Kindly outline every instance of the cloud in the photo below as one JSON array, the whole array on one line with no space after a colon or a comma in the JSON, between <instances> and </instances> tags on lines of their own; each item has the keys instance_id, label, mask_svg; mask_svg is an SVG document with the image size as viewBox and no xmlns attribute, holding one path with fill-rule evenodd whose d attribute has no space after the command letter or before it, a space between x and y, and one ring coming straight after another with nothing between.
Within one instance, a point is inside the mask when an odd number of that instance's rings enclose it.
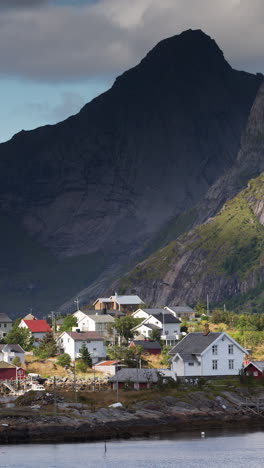
<instances>
[{"instance_id":1,"label":"cloud","mask_svg":"<svg viewBox=\"0 0 264 468\"><path fill-rule=\"evenodd\" d=\"M41 5L49 3L52 0L0 0L0 8L10 9L11 8L17 8L21 9L30 7L37 7Z\"/></svg>"},{"instance_id":2,"label":"cloud","mask_svg":"<svg viewBox=\"0 0 264 468\"><path fill-rule=\"evenodd\" d=\"M71 5L60 5L43 0L35 0L34 3L42 4L44 8L10 9L0 16L0 61L2 74L42 80L75 80L118 73L136 64L159 40L190 28L201 28L216 39L229 61L236 67L256 71L263 71L264 11L264 0L198 0L99 0L93 3L83 3L81 8ZM31 1L25 0L24 3L30 7ZM15 5L18 1L13 0Z\"/></svg>"}]
</instances>

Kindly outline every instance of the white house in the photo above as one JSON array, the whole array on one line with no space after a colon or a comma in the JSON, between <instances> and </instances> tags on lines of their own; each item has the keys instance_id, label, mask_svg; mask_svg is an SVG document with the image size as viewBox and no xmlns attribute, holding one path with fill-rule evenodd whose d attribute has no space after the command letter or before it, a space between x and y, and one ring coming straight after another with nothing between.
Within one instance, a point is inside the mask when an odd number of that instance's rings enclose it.
<instances>
[{"instance_id":1,"label":"white house","mask_svg":"<svg viewBox=\"0 0 264 468\"><path fill-rule=\"evenodd\" d=\"M161 334L161 339L165 341L169 345L175 345L179 338L180 332L181 321L169 313L163 313L163 310L162 313L158 313L155 315L150 315L139 325L133 328L135 335L141 334L148 338L150 337L152 330L156 329L160 330Z\"/></svg>"},{"instance_id":2,"label":"white house","mask_svg":"<svg viewBox=\"0 0 264 468\"><path fill-rule=\"evenodd\" d=\"M160 308L140 308L130 315L134 318L140 318L145 319L150 317L151 316L162 315L163 313L166 314L174 315L174 316L176 315L169 312L170 311Z\"/></svg>"},{"instance_id":3,"label":"white house","mask_svg":"<svg viewBox=\"0 0 264 468\"><path fill-rule=\"evenodd\" d=\"M196 314L195 310L188 306L168 306L164 307L165 310L171 313L176 317L183 319L191 320L195 318L195 314Z\"/></svg>"},{"instance_id":4,"label":"white house","mask_svg":"<svg viewBox=\"0 0 264 468\"><path fill-rule=\"evenodd\" d=\"M15 357L19 358L21 363L25 363L25 352L22 347L18 344L0 344L0 361L11 363Z\"/></svg>"},{"instance_id":5,"label":"white house","mask_svg":"<svg viewBox=\"0 0 264 468\"><path fill-rule=\"evenodd\" d=\"M52 332L52 330L49 325L45 320L24 320L24 319L20 321L19 327L24 328L26 328L30 330L31 334L34 338L34 346L38 346L40 341L48 332Z\"/></svg>"},{"instance_id":6,"label":"white house","mask_svg":"<svg viewBox=\"0 0 264 468\"><path fill-rule=\"evenodd\" d=\"M82 331L74 331L70 332L64 332L58 337L57 342L60 353L68 353L73 361L74 360L79 357L79 352L81 347L84 342L89 352L92 359L93 363L95 363L102 359L106 359L106 348L104 342L104 338L96 332L92 331L80 332Z\"/></svg>"},{"instance_id":7,"label":"white house","mask_svg":"<svg viewBox=\"0 0 264 468\"><path fill-rule=\"evenodd\" d=\"M111 315L107 314L100 314L96 313L89 315L83 312L79 311L73 314L77 319L77 328L81 331L95 331L101 335L105 337L109 337L108 325L114 323L114 319Z\"/></svg>"},{"instance_id":8,"label":"white house","mask_svg":"<svg viewBox=\"0 0 264 468\"><path fill-rule=\"evenodd\" d=\"M188 333L168 354L172 355L171 362L171 370L179 377L210 377L219 376L238 375L243 366L244 355L249 353L225 332L210 332L208 327L203 333L197 332Z\"/></svg>"},{"instance_id":9,"label":"white house","mask_svg":"<svg viewBox=\"0 0 264 468\"><path fill-rule=\"evenodd\" d=\"M3 339L9 332L12 328L12 320L4 313L0 313L0 339Z\"/></svg>"}]
</instances>

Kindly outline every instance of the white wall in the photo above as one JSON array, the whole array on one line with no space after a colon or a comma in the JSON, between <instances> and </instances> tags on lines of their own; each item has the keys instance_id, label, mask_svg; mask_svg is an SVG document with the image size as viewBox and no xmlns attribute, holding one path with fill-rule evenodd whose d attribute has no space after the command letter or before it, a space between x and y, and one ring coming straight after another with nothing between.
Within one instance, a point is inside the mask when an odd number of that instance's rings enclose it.
<instances>
[{"instance_id":1,"label":"white wall","mask_svg":"<svg viewBox=\"0 0 264 468\"><path fill-rule=\"evenodd\" d=\"M224 335L224 336L217 340L213 344L217 346L217 355L213 355L212 348L212 344L210 347L207 352L203 355L202 360L202 373L204 376L225 375L238 375L243 365L244 354L232 341L228 336ZM212 369L212 360L217 360L218 367L216 371ZM233 345L234 354L228 354L228 344ZM234 369L229 369L229 360L234 359Z\"/></svg>"},{"instance_id":2,"label":"white wall","mask_svg":"<svg viewBox=\"0 0 264 468\"><path fill-rule=\"evenodd\" d=\"M5 337L9 332L12 328L12 322L10 323L0 323L0 337L1 339Z\"/></svg>"},{"instance_id":3,"label":"white wall","mask_svg":"<svg viewBox=\"0 0 264 468\"><path fill-rule=\"evenodd\" d=\"M2 360L8 363L12 363L13 359L16 357L18 357L20 359L21 363L24 363L25 361L24 353L10 352L1 352L0 355L0 360Z\"/></svg>"},{"instance_id":4,"label":"white wall","mask_svg":"<svg viewBox=\"0 0 264 468\"><path fill-rule=\"evenodd\" d=\"M66 333L59 337L57 341L59 348L64 350L64 352L69 354L72 360L74 360L79 357L79 351L84 341L87 348L92 358L93 362L98 362L98 360L102 358L102 359L106 358L106 348L103 340L78 340L74 341L72 337L71 337Z\"/></svg>"},{"instance_id":5,"label":"white wall","mask_svg":"<svg viewBox=\"0 0 264 468\"><path fill-rule=\"evenodd\" d=\"M164 323L164 334L167 335L167 339L171 339L175 338L175 335L179 335L180 333L180 331L181 323ZM150 323L160 327L163 331L163 323L154 316L150 316L145 322L146 323Z\"/></svg>"},{"instance_id":6,"label":"white wall","mask_svg":"<svg viewBox=\"0 0 264 468\"><path fill-rule=\"evenodd\" d=\"M176 375L177 376L182 377L185 375L184 372L184 363L178 356L174 356L171 365L171 369Z\"/></svg>"}]
</instances>

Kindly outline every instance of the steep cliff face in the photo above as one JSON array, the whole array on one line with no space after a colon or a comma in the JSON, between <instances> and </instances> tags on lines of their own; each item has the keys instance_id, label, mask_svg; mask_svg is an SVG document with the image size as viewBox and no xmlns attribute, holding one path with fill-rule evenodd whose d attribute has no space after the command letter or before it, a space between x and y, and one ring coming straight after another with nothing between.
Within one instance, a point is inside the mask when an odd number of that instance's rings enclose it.
<instances>
[{"instance_id":1,"label":"steep cliff face","mask_svg":"<svg viewBox=\"0 0 264 468\"><path fill-rule=\"evenodd\" d=\"M154 254L148 259L140 264L129 274L123 277L118 285L121 291L135 290L148 304L157 305L184 303L195 303L200 300L205 300L208 293L211 302L216 303L233 300L235 296L245 297L249 292L258 288L257 293L261 295L264 278L264 172L259 177L250 181L246 189L241 192L234 198L225 204L217 216L209 219L206 223L181 236L175 241ZM264 296L260 301L263 305Z\"/></svg>"},{"instance_id":2,"label":"steep cliff face","mask_svg":"<svg viewBox=\"0 0 264 468\"><path fill-rule=\"evenodd\" d=\"M18 254L16 259L19 272L8 264L2 266L3 277L8 276L11 285L16 285L17 297L23 291L23 306L31 306L32 286L34 290L34 304L45 308L45 289L59 276L56 292L49 293L49 307L55 307L67 298L60 288L67 276L67 284L72 284L68 296L97 278L103 272L107 274L127 261L133 262L136 256L142 254L165 223L194 206L205 194L218 177L231 168L236 159L241 137L246 125L250 110L263 77L233 70L214 41L202 32L190 30L159 43L136 67L120 76L111 89L85 106L80 113L59 124L19 133L10 141L0 145L0 215L15 226L14 233ZM25 236L35 254L35 260L28 256L21 241ZM12 307L13 289L7 285L0 293L3 305L8 291ZM46 254L48 261L41 266L40 261L45 255L37 255L38 248ZM0 244L4 254L9 249L14 254L4 239ZM73 264L74 282L69 282ZM29 290L29 297L24 292Z\"/></svg>"}]
</instances>

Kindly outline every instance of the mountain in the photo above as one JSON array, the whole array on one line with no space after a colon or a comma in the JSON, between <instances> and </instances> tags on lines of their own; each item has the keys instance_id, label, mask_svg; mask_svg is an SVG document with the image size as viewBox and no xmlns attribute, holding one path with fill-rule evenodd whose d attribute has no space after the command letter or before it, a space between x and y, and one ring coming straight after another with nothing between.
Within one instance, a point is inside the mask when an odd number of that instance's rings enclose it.
<instances>
[{"instance_id":1,"label":"mountain","mask_svg":"<svg viewBox=\"0 0 264 468\"><path fill-rule=\"evenodd\" d=\"M2 307L10 314L19 315L31 306L35 312L44 313L60 305L82 289L83 301L87 301L121 272L126 271L140 259L167 242L168 226L183 217L181 232L198 222L201 211L193 208L203 200L214 183L234 167L251 109L263 80L263 76L233 70L214 41L200 30L188 30L177 36L161 41L137 66L118 77L111 89L89 103L76 115L59 124L17 134L10 141L0 145L0 214L3 227L0 238L1 259L0 276L0 295Z\"/></svg>"},{"instance_id":2,"label":"mountain","mask_svg":"<svg viewBox=\"0 0 264 468\"><path fill-rule=\"evenodd\" d=\"M116 287L122 292L135 291L149 304L154 306L173 305L180 303L194 304L200 301L206 301L207 293L213 304L229 303L233 307L240 306L249 307L262 312L264 304L264 172L249 182L247 188L242 191L231 200L227 202L216 216L185 234L155 253L149 258L135 267L133 271L122 278Z\"/></svg>"}]
</instances>

